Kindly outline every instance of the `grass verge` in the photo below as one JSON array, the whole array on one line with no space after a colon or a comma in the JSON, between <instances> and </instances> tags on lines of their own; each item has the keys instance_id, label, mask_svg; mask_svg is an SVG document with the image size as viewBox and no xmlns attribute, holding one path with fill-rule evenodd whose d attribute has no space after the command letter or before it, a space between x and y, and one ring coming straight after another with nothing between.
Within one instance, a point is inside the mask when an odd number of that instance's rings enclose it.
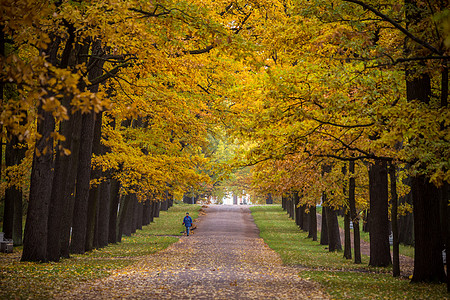
<instances>
[{"instance_id":1,"label":"grass verge","mask_svg":"<svg viewBox=\"0 0 450 300\"><path fill-rule=\"evenodd\" d=\"M113 244L101 249L97 249L83 255L74 255L69 259L64 259L57 263L42 263L20 262L21 252L20 248L15 248L13 254L0 253L0 299L48 299L55 295L78 286L84 282L108 276L114 271L129 266L138 261L141 256L152 254L166 248L178 240L176 236L180 236L183 229L181 222L187 210L193 219L197 218L200 206L196 205L177 204L166 211L160 212L160 217L155 219L154 223L144 227L129 237L124 236L121 243Z\"/></svg>"},{"instance_id":2,"label":"grass verge","mask_svg":"<svg viewBox=\"0 0 450 300\"><path fill-rule=\"evenodd\" d=\"M321 284L332 299L450 299L450 295L446 291L445 285L429 284L411 284L408 280L391 277L391 268L374 268L368 266L368 256L362 256L362 265L356 265L352 262L343 258L343 252L331 253L322 245L307 238L307 233L300 231L293 220L289 218L280 206L256 206L251 208L253 218L260 231L260 235L268 245L280 255L284 263L290 265L299 265L307 268L298 272L302 278L312 280Z\"/></svg>"}]
</instances>

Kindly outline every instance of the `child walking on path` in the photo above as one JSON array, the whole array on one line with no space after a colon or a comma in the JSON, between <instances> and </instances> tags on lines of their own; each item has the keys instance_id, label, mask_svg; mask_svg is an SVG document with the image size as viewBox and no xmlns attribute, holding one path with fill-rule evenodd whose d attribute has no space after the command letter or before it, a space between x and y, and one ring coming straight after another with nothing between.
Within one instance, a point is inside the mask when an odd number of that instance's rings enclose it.
<instances>
[{"instance_id":1,"label":"child walking on path","mask_svg":"<svg viewBox=\"0 0 450 300\"><path fill-rule=\"evenodd\" d=\"M187 211L186 215L183 220L183 224L186 228L187 237L188 235L189 237L190 231L190 227L191 227L193 222L191 217L190 217L188 212Z\"/></svg>"}]
</instances>

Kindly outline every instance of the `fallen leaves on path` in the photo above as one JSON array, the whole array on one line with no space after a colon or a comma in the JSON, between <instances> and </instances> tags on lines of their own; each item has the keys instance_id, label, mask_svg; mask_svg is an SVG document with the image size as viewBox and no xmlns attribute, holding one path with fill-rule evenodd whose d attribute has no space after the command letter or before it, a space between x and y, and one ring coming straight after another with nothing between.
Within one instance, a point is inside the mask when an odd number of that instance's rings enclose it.
<instances>
[{"instance_id":1,"label":"fallen leaves on path","mask_svg":"<svg viewBox=\"0 0 450 300\"><path fill-rule=\"evenodd\" d=\"M147 256L132 266L116 272L110 277L92 282L68 294L58 297L68 299L117 299L121 298L136 299L274 299L327 299L317 284L300 278L297 269L283 266L280 257L263 242L258 236L256 227L251 220L248 210L238 207L218 207L212 206L206 210L208 215L202 217L195 236L184 237L170 247L156 254Z\"/></svg>"}]
</instances>

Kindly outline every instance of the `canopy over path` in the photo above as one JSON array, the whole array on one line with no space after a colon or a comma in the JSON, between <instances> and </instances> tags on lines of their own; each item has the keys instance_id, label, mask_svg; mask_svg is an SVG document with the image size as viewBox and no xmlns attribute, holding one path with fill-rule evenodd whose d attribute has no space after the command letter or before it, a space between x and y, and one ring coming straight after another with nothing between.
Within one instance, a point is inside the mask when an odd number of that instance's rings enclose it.
<instances>
[{"instance_id":1,"label":"canopy over path","mask_svg":"<svg viewBox=\"0 0 450 300\"><path fill-rule=\"evenodd\" d=\"M327 299L317 284L301 279L298 275L299 269L283 266L280 257L259 238L257 228L253 221L248 208L236 206L211 206L206 210L207 214L199 218L198 227L191 236L182 238L169 248L154 255L147 256L138 263L107 278L88 283L67 295L60 295L60 299L117 298L150 299L185 299L189 298L204 299L278 299Z\"/></svg>"}]
</instances>

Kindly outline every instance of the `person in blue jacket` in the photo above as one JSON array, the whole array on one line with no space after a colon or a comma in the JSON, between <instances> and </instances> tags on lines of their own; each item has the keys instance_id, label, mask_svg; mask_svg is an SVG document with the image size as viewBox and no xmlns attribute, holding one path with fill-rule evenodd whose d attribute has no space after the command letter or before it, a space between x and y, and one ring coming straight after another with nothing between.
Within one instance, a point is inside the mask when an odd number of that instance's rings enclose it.
<instances>
[{"instance_id":1,"label":"person in blue jacket","mask_svg":"<svg viewBox=\"0 0 450 300\"><path fill-rule=\"evenodd\" d=\"M186 215L183 220L183 224L186 228L187 237L188 235L189 237L190 232L190 228L192 225L193 221L191 217L190 217L188 212L187 211Z\"/></svg>"}]
</instances>

